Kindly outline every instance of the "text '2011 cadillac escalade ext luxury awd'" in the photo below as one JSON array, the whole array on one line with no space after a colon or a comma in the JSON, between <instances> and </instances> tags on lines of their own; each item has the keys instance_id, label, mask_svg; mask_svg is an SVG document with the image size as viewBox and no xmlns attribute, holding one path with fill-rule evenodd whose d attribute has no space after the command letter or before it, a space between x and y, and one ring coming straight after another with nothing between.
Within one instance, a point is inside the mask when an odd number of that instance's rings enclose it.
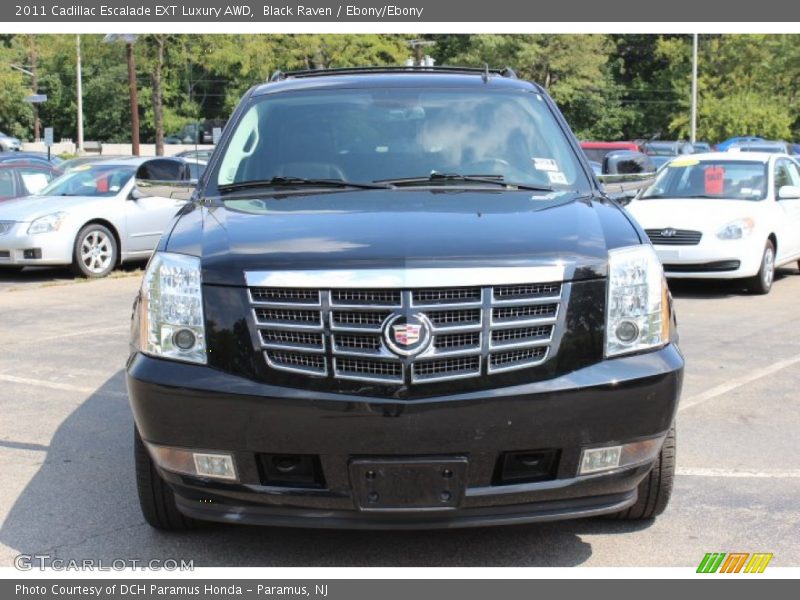
<instances>
[{"instance_id":1,"label":"text '2011 cadillac escalade ext luxury awd'","mask_svg":"<svg viewBox=\"0 0 800 600\"><path fill-rule=\"evenodd\" d=\"M201 520L272 525L360 528L430 528L519 523L607 514L630 519L651 518L664 510L671 492L675 453L674 421L684 371L669 294L658 260L643 231L601 189L560 111L540 86L517 79L511 71L408 68L282 73L248 91L233 115L190 203L181 210L149 263L135 306L127 381L134 416L137 482L144 517L156 528L183 529ZM169 182L140 180L139 193L168 186Z\"/></svg>"}]
</instances>

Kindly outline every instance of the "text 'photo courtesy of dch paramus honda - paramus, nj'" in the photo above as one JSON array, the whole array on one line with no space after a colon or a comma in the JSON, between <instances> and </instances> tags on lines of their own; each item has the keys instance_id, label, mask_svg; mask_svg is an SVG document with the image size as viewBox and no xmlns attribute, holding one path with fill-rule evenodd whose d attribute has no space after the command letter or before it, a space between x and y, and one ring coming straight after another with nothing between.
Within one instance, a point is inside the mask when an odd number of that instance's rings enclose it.
<instances>
[{"instance_id":1,"label":"text 'photo courtesy of dch paramus honda - paramus, nj'","mask_svg":"<svg viewBox=\"0 0 800 600\"><path fill-rule=\"evenodd\" d=\"M658 516L669 502L675 466L675 418L684 365L663 268L645 232L619 204L605 196L566 121L542 87L517 78L513 70L378 68L279 73L247 92L232 115L192 198L168 227L147 267L134 309L127 382L135 423L135 467L142 512L153 527L171 530L190 528L200 521L333 528L414 529L509 524L603 515L625 520ZM185 182L162 171L157 181L138 173L136 193L173 197Z\"/></svg>"}]
</instances>

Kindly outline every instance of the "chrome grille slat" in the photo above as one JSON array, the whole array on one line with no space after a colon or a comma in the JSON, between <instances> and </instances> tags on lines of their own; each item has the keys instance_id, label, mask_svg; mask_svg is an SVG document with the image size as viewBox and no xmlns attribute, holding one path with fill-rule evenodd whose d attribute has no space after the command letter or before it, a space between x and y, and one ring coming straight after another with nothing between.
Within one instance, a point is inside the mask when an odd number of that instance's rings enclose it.
<instances>
[{"instance_id":1,"label":"chrome grille slat","mask_svg":"<svg viewBox=\"0 0 800 600\"><path fill-rule=\"evenodd\" d=\"M481 310L477 308L472 309L440 310L427 311L426 315L433 326L434 331L442 331L453 329L480 328L482 321Z\"/></svg>"},{"instance_id":2,"label":"chrome grille slat","mask_svg":"<svg viewBox=\"0 0 800 600\"><path fill-rule=\"evenodd\" d=\"M250 294L251 303L258 306L283 307L320 307L320 292L317 290L313 290L301 288L250 288L249 292Z\"/></svg>"},{"instance_id":3,"label":"chrome grille slat","mask_svg":"<svg viewBox=\"0 0 800 600\"><path fill-rule=\"evenodd\" d=\"M265 356L268 364L274 368L306 374L318 376L327 376L327 364L324 356L320 355L312 355L296 352L267 350Z\"/></svg>"},{"instance_id":4,"label":"chrome grille slat","mask_svg":"<svg viewBox=\"0 0 800 600\"><path fill-rule=\"evenodd\" d=\"M332 337L333 341L332 346L334 353L378 356L382 354L381 350L382 346L380 335L376 334L369 335L345 333L337 333Z\"/></svg>"},{"instance_id":5,"label":"chrome grille slat","mask_svg":"<svg viewBox=\"0 0 800 600\"><path fill-rule=\"evenodd\" d=\"M378 307L383 308L387 307L394 308L399 308L401 305L401 294L400 290L382 289L369 290L349 289L335 289L331 291L330 300L331 306L337 307L374 308Z\"/></svg>"},{"instance_id":6,"label":"chrome grille slat","mask_svg":"<svg viewBox=\"0 0 800 600\"><path fill-rule=\"evenodd\" d=\"M480 376L540 365L551 356L564 290L569 284L558 282L485 286L424 287L415 289L373 288L333 288L252 287L248 289L256 329L269 368L318 377L330 377L395 385L419 384ZM384 338L384 327L399 315L420 315L430 328L430 343L415 356L402 357L392 351Z\"/></svg>"},{"instance_id":7,"label":"chrome grille slat","mask_svg":"<svg viewBox=\"0 0 800 600\"><path fill-rule=\"evenodd\" d=\"M470 304L480 306L482 292L480 287L465 287L461 288L426 288L412 291L412 305L417 308L422 307L430 307L446 305L449 306L458 306L466 304Z\"/></svg>"},{"instance_id":8,"label":"chrome grille slat","mask_svg":"<svg viewBox=\"0 0 800 600\"><path fill-rule=\"evenodd\" d=\"M395 362L356 358L334 357L334 375L341 378L349 379L373 381L381 381L395 383L403 383L403 365L399 362Z\"/></svg>"},{"instance_id":9,"label":"chrome grille slat","mask_svg":"<svg viewBox=\"0 0 800 600\"><path fill-rule=\"evenodd\" d=\"M552 300L560 298L561 292L561 283L546 283L544 284L521 284L493 287L493 298L494 304L504 303L513 301Z\"/></svg>"},{"instance_id":10,"label":"chrome grille slat","mask_svg":"<svg viewBox=\"0 0 800 600\"><path fill-rule=\"evenodd\" d=\"M340 307L332 308L330 315L332 330L363 331L361 330L380 332L384 321L390 316L391 312L387 311L351 310L341 310Z\"/></svg>"},{"instance_id":11,"label":"chrome grille slat","mask_svg":"<svg viewBox=\"0 0 800 600\"><path fill-rule=\"evenodd\" d=\"M255 322L258 327L265 327L277 329L310 330L321 331L323 327L320 310L306 310L298 311L294 310L254 307L253 313Z\"/></svg>"},{"instance_id":12,"label":"chrome grille slat","mask_svg":"<svg viewBox=\"0 0 800 600\"><path fill-rule=\"evenodd\" d=\"M495 329L492 331L490 347L493 349L498 348L503 349L518 348L530 346L547 345L552 341L554 325L539 325L519 328Z\"/></svg>"},{"instance_id":13,"label":"chrome grille slat","mask_svg":"<svg viewBox=\"0 0 800 600\"><path fill-rule=\"evenodd\" d=\"M534 347L516 350L504 350L499 352L495 352L490 355L488 367L489 373L493 373L518 369L525 368L542 363L547 357L549 351L549 347Z\"/></svg>"},{"instance_id":14,"label":"chrome grille slat","mask_svg":"<svg viewBox=\"0 0 800 600\"><path fill-rule=\"evenodd\" d=\"M261 329L260 334L262 346L266 348L279 349L308 351L309 352L324 352L325 348L324 338L323 334L309 331L299 331L279 329Z\"/></svg>"},{"instance_id":15,"label":"chrome grille slat","mask_svg":"<svg viewBox=\"0 0 800 600\"><path fill-rule=\"evenodd\" d=\"M417 361L412 368L412 381L439 381L462 378L479 376L481 373L481 359L479 355L474 356L453 358L446 358L435 360Z\"/></svg>"}]
</instances>

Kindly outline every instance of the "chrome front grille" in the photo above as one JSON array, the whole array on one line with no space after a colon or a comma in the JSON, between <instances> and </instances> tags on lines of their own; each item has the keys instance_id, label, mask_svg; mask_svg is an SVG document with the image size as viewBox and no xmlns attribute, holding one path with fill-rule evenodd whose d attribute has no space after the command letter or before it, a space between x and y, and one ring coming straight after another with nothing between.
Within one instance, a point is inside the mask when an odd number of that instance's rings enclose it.
<instances>
[{"instance_id":1,"label":"chrome front grille","mask_svg":"<svg viewBox=\"0 0 800 600\"><path fill-rule=\"evenodd\" d=\"M666 228L664 229L646 229L646 232L652 244L663 245L698 245L702 237L702 232L697 231Z\"/></svg>"},{"instance_id":2,"label":"chrome front grille","mask_svg":"<svg viewBox=\"0 0 800 600\"><path fill-rule=\"evenodd\" d=\"M540 365L550 357L567 283L547 282L484 286L421 287L415 289L373 288L321 288L251 286L248 291L258 338L268 366L274 369L314 376L406 385L480 376ZM398 318L412 316L429 327L429 339L415 356L406 356L390 348L387 329Z\"/></svg>"},{"instance_id":3,"label":"chrome front grille","mask_svg":"<svg viewBox=\"0 0 800 600\"><path fill-rule=\"evenodd\" d=\"M12 229L15 224L15 222L11 221L0 221L0 235L6 234L7 233Z\"/></svg>"}]
</instances>

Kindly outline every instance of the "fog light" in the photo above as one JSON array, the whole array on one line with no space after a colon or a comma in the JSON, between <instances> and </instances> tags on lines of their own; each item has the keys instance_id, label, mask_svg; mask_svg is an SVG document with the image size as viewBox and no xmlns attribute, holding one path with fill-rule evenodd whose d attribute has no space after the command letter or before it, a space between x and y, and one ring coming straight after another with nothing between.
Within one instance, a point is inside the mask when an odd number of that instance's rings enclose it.
<instances>
[{"instance_id":1,"label":"fog light","mask_svg":"<svg viewBox=\"0 0 800 600\"><path fill-rule=\"evenodd\" d=\"M583 450L580 463L579 475L595 473L625 467L629 467L653 461L659 453L665 436L661 435L657 437L615 446L607 446L595 448L588 448Z\"/></svg>"},{"instance_id":2,"label":"fog light","mask_svg":"<svg viewBox=\"0 0 800 600\"><path fill-rule=\"evenodd\" d=\"M220 453L198 452L186 449L162 446L145 443L155 463L164 470L187 475L238 481L233 455Z\"/></svg>"},{"instance_id":3,"label":"fog light","mask_svg":"<svg viewBox=\"0 0 800 600\"><path fill-rule=\"evenodd\" d=\"M626 320L619 323L615 332L618 340L623 343L630 343L636 340L639 334L639 330L636 324L631 321Z\"/></svg>"},{"instance_id":4,"label":"fog light","mask_svg":"<svg viewBox=\"0 0 800 600\"><path fill-rule=\"evenodd\" d=\"M226 479L236 479L236 476L232 456L223 454L206 454L194 453L194 459L195 467L198 475L203 476Z\"/></svg>"},{"instance_id":5,"label":"fog light","mask_svg":"<svg viewBox=\"0 0 800 600\"><path fill-rule=\"evenodd\" d=\"M196 337L192 331L188 329L179 329L173 336L173 341L175 345L182 350L187 351L191 349L195 345Z\"/></svg>"},{"instance_id":6,"label":"fog light","mask_svg":"<svg viewBox=\"0 0 800 600\"><path fill-rule=\"evenodd\" d=\"M608 447L589 449L584 450L581 461L580 474L584 474L616 468L619 467L622 450L622 446L612 446Z\"/></svg>"}]
</instances>

